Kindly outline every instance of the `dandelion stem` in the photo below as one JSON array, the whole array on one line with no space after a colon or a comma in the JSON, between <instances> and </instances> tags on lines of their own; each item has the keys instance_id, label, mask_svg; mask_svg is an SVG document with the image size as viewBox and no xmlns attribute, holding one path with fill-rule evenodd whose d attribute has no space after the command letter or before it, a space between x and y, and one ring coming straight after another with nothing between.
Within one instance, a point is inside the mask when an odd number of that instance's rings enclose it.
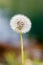
<instances>
[{"instance_id":1,"label":"dandelion stem","mask_svg":"<svg viewBox=\"0 0 43 65\"><path fill-rule=\"evenodd\" d=\"M24 58L23 47L23 42L22 37L22 33L20 33L20 38L21 50L21 55L22 65L24 65Z\"/></svg>"}]
</instances>

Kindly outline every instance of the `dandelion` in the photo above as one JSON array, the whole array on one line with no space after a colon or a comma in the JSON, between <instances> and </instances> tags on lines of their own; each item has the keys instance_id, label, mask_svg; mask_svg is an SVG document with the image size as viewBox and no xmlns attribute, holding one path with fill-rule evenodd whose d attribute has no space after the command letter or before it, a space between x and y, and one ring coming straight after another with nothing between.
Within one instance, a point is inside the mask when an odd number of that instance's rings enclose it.
<instances>
[{"instance_id":1,"label":"dandelion","mask_svg":"<svg viewBox=\"0 0 43 65\"><path fill-rule=\"evenodd\" d=\"M23 45L22 34L27 32L30 31L31 27L31 22L29 18L21 14L19 14L14 16L13 16L10 22L11 28L15 31L19 33L20 33L20 39L21 49L22 61L22 65L24 65L24 58Z\"/></svg>"}]
</instances>

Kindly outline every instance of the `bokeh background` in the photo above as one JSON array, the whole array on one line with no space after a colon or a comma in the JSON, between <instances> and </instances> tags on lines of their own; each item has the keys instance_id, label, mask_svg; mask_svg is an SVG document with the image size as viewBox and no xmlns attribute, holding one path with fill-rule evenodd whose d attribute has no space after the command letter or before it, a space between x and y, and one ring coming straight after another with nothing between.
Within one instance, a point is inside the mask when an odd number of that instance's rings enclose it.
<instances>
[{"instance_id":1,"label":"bokeh background","mask_svg":"<svg viewBox=\"0 0 43 65\"><path fill-rule=\"evenodd\" d=\"M30 60L30 64L32 61L33 64L38 63L36 65L42 64L43 65L43 0L0 0L0 64L1 64L5 65L3 64L10 65L19 65L21 61L20 62L21 57L20 52L20 45L19 38L19 34L13 31L10 26L10 21L11 17L17 14L23 14L29 17L32 23L32 27L30 31L31 32L29 32L25 34L23 34L23 40L24 44L23 42L24 46L24 52L26 56L25 55L25 59L28 59L26 61L28 64L25 65L28 65L29 63Z\"/></svg>"}]
</instances>

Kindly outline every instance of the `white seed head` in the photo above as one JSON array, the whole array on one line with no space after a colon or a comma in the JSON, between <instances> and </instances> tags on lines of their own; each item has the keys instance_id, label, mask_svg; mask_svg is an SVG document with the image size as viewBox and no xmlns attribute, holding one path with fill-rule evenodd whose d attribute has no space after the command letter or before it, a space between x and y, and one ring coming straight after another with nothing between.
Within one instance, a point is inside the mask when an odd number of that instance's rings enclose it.
<instances>
[{"instance_id":1,"label":"white seed head","mask_svg":"<svg viewBox=\"0 0 43 65\"><path fill-rule=\"evenodd\" d=\"M15 31L19 33L21 33L19 32L25 33L29 31L30 31L31 27L31 22L29 18L21 14L19 14L14 16L13 16L10 22L11 28Z\"/></svg>"}]
</instances>

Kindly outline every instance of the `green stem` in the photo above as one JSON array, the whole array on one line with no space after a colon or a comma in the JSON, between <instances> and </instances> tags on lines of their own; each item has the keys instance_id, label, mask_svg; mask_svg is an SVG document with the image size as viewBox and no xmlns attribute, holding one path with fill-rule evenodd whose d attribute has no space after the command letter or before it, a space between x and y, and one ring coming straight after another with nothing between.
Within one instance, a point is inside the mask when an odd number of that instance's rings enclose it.
<instances>
[{"instance_id":1,"label":"green stem","mask_svg":"<svg viewBox=\"0 0 43 65\"><path fill-rule=\"evenodd\" d=\"M23 42L22 37L22 33L20 33L20 38L21 50L21 55L22 61L22 65L24 65L24 58L23 47Z\"/></svg>"}]
</instances>

